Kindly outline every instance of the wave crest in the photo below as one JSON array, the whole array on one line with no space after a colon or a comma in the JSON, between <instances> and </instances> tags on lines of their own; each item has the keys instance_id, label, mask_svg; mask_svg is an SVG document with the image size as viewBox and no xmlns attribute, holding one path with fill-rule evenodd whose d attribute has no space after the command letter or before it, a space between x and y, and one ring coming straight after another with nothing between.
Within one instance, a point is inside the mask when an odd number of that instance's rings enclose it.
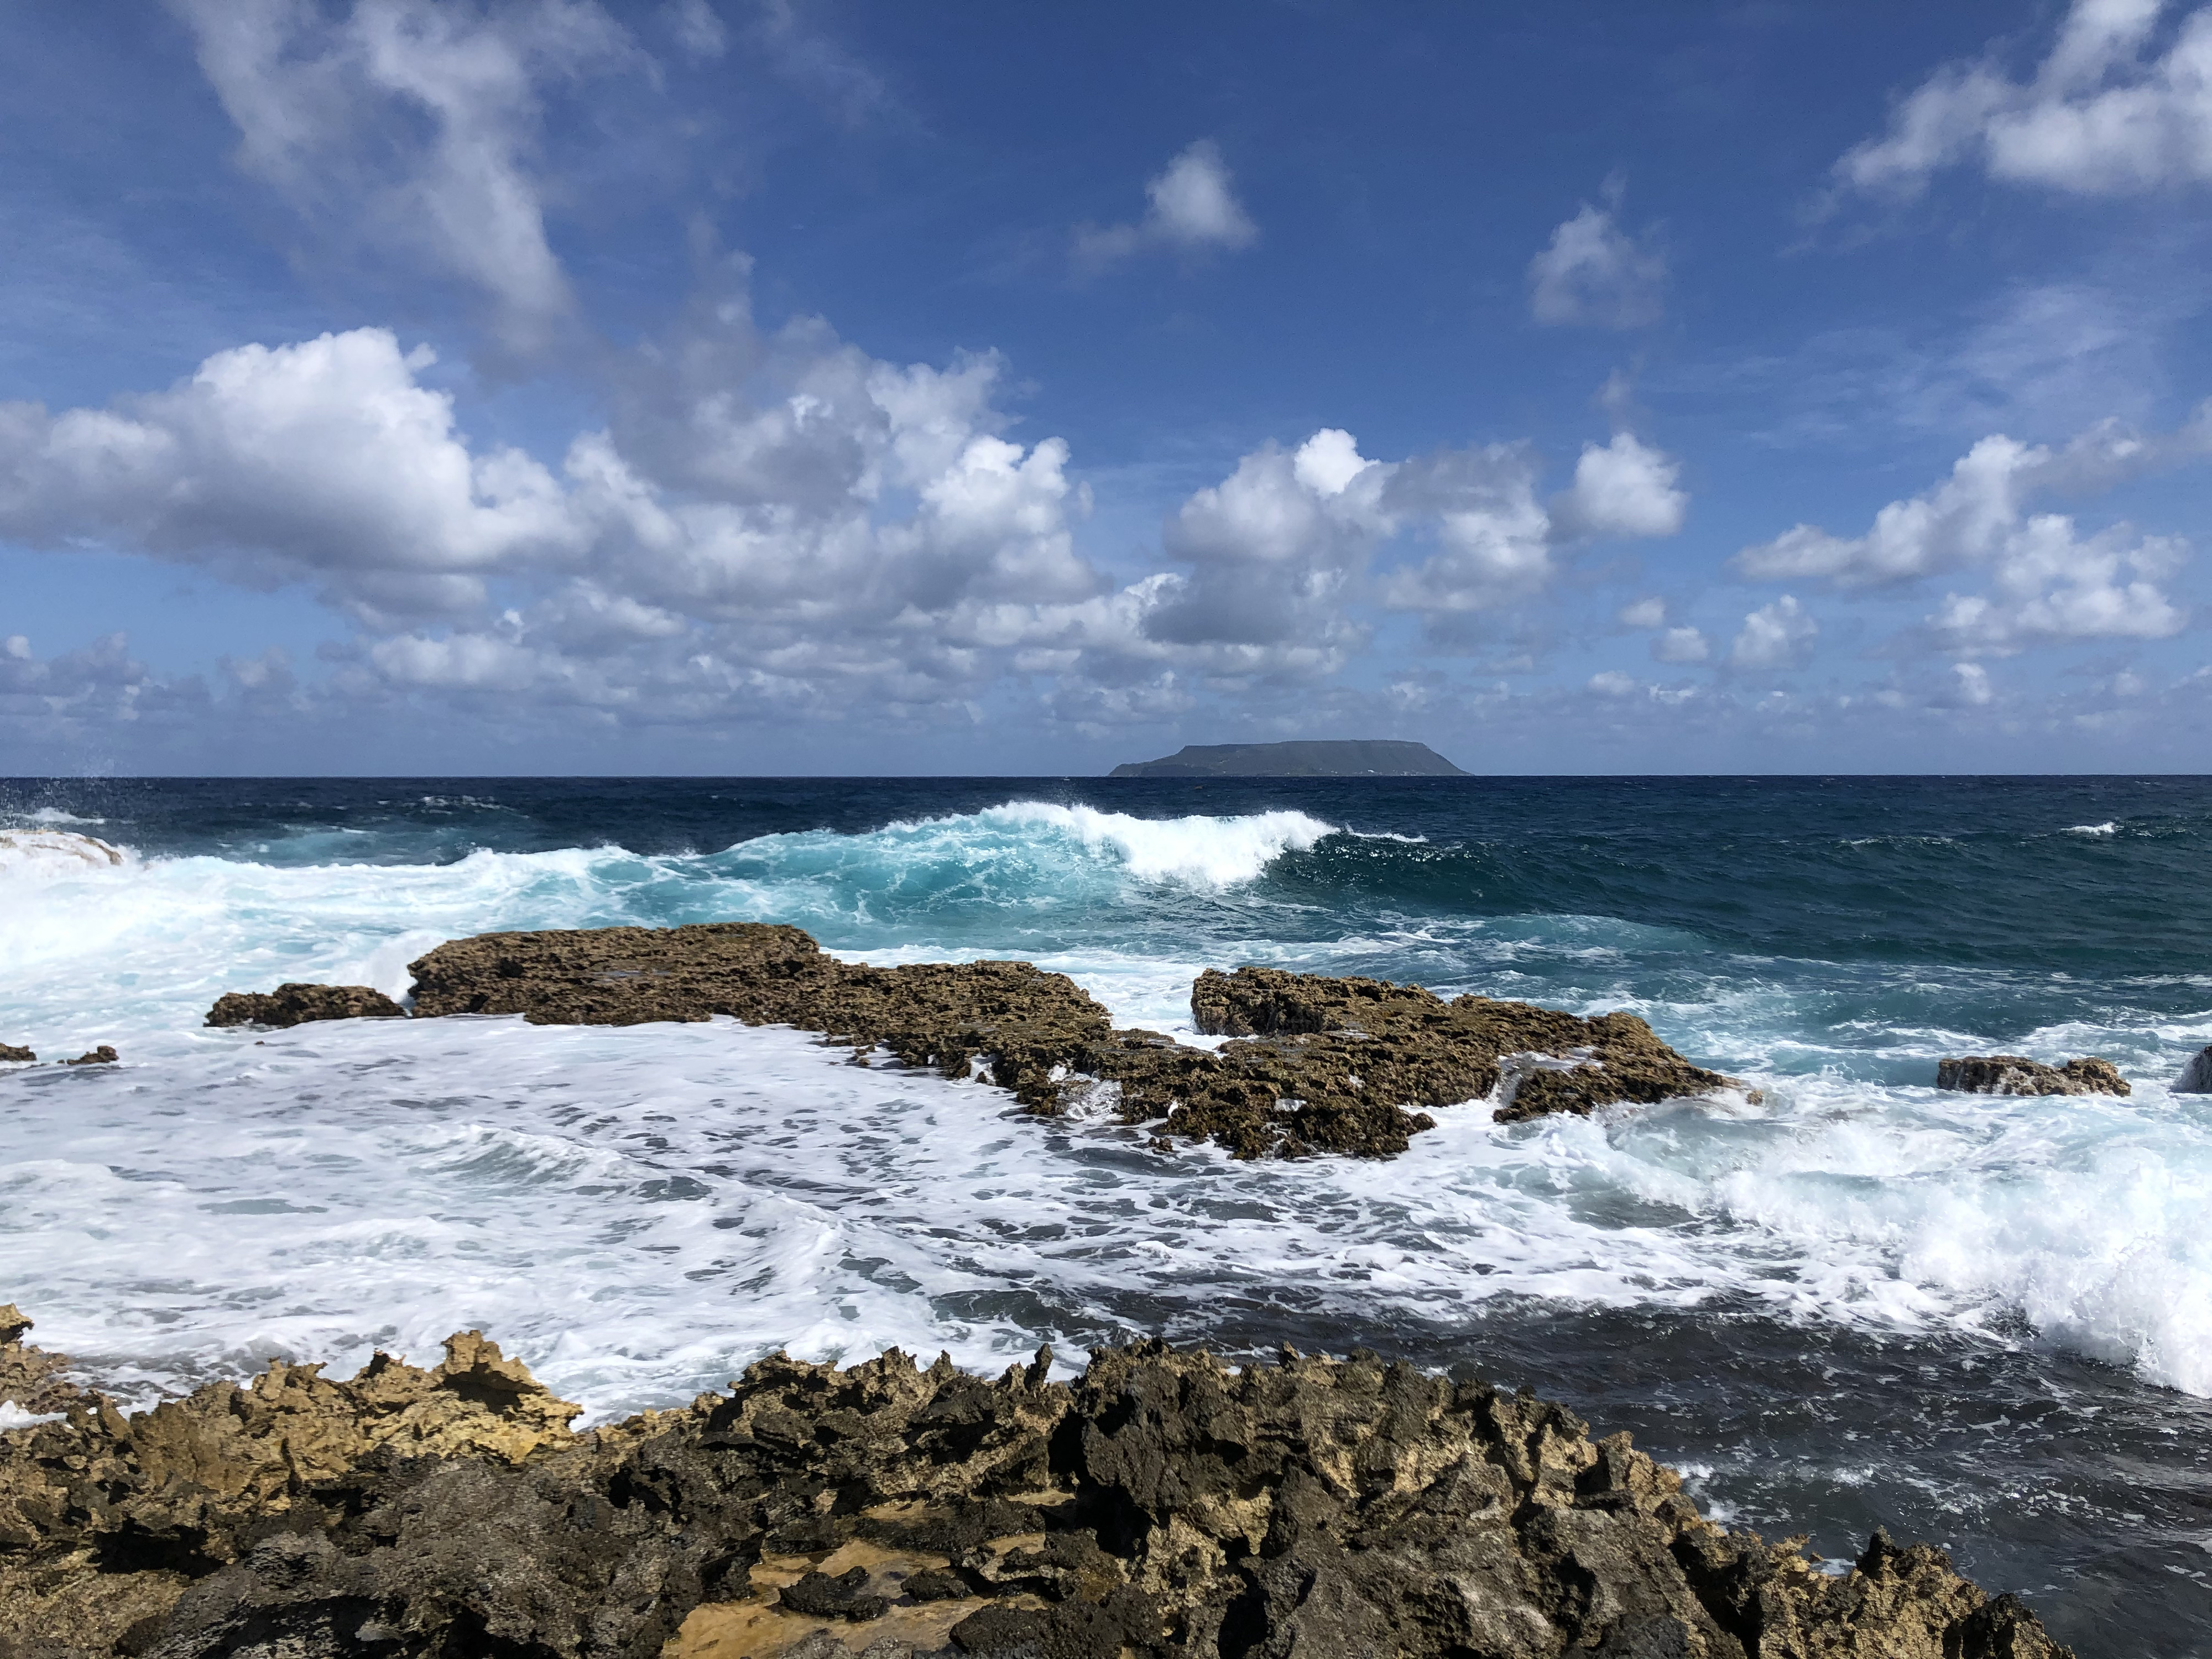
<instances>
[{"instance_id":1,"label":"wave crest","mask_svg":"<svg viewBox=\"0 0 2212 1659\"><path fill-rule=\"evenodd\" d=\"M129 857L125 850L94 836L70 831L9 830L0 831L0 878L69 876L124 866Z\"/></svg>"}]
</instances>

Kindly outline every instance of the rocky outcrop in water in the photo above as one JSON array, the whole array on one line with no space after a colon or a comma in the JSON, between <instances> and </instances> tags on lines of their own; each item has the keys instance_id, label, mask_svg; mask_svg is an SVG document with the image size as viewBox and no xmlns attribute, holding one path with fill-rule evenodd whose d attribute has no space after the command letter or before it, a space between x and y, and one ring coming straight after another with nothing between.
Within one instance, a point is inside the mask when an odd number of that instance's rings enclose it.
<instances>
[{"instance_id":1,"label":"rocky outcrop in water","mask_svg":"<svg viewBox=\"0 0 2212 1659\"><path fill-rule=\"evenodd\" d=\"M2172 1086L2173 1093L2212 1093L2212 1046L2209 1046L2191 1059Z\"/></svg>"},{"instance_id":2,"label":"rocky outcrop in water","mask_svg":"<svg viewBox=\"0 0 2212 1659\"><path fill-rule=\"evenodd\" d=\"M0 1063L25 1063L34 1062L38 1057L28 1046L19 1046L0 1043Z\"/></svg>"},{"instance_id":3,"label":"rocky outcrop in water","mask_svg":"<svg viewBox=\"0 0 2212 1659\"><path fill-rule=\"evenodd\" d=\"M217 999L204 1022L209 1027L228 1027L250 1024L275 1028L287 1028L313 1021L368 1018L405 1018L407 1011L388 996L369 987L287 982L267 993L228 993Z\"/></svg>"},{"instance_id":4,"label":"rocky outcrop in water","mask_svg":"<svg viewBox=\"0 0 2212 1659\"><path fill-rule=\"evenodd\" d=\"M1617 1435L1600 1440L1559 1406L1355 1355L1229 1367L1155 1342L1098 1352L1076 1382L1048 1381L1048 1354L993 1382L893 1352L843 1370L772 1357L692 1406L573 1436L567 1407L473 1333L428 1372L381 1356L349 1382L280 1363L242 1388L223 1382L127 1419L100 1395L72 1401L64 1421L0 1433L0 1655L8 1659L419 1659L467 1654L596 1659L675 1659L1002 1655L1007 1659L1337 1659L1337 1656L1696 1656L1715 1659L2046 1659L2064 1656L2018 1600L1984 1595L1934 1549L1875 1538L1844 1577L1820 1572L1795 1540L1778 1545L1703 1520L1674 1475Z\"/></svg>"},{"instance_id":5,"label":"rocky outcrop in water","mask_svg":"<svg viewBox=\"0 0 2212 1659\"><path fill-rule=\"evenodd\" d=\"M2002 1054L1944 1059L1938 1062L1936 1087L1941 1090L2000 1095L2032 1096L2079 1096L2097 1093L2124 1097L2131 1093L2130 1086L2111 1061L2097 1057L2078 1058L2054 1066L2020 1056Z\"/></svg>"},{"instance_id":6,"label":"rocky outcrop in water","mask_svg":"<svg viewBox=\"0 0 2212 1659\"><path fill-rule=\"evenodd\" d=\"M837 961L798 928L760 924L711 924L667 929L629 928L489 934L440 946L413 963L416 1016L520 1013L537 1023L627 1024L728 1015L752 1024L787 1024L958 1079L979 1065L1032 1111L1052 1116L1080 1102L1172 1139L1210 1139L1243 1158L1325 1152L1391 1156L1434 1122L1427 1111L1500 1094L1503 1121L1741 1087L1733 1079L1689 1064L1631 1014L1586 1019L1523 1004L1465 995L1448 1002L1421 988L1252 968L1204 974L1193 988L1193 1015L1201 1031L1238 1038L1214 1052L1177 1044L1152 1031L1113 1030L1106 1012L1069 979L1016 961L878 968Z\"/></svg>"},{"instance_id":7,"label":"rocky outcrop in water","mask_svg":"<svg viewBox=\"0 0 2212 1659\"><path fill-rule=\"evenodd\" d=\"M60 1063L67 1066L78 1066L112 1064L118 1062L119 1056L118 1052L112 1046L102 1044L73 1059Z\"/></svg>"}]
</instances>

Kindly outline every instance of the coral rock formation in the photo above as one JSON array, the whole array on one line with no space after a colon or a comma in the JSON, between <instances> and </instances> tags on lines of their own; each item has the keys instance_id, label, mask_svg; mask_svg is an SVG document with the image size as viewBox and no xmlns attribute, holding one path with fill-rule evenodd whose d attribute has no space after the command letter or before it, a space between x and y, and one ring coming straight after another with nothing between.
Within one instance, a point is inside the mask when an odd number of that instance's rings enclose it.
<instances>
[{"instance_id":1,"label":"coral rock formation","mask_svg":"<svg viewBox=\"0 0 2212 1659\"><path fill-rule=\"evenodd\" d=\"M1215 1053L1184 1046L1146 1030L1114 1030L1105 1011L1066 977L1014 961L878 968L841 963L797 928L759 924L489 934L440 946L413 963L416 1014L520 1013L538 1023L624 1024L726 1016L815 1030L863 1053L880 1046L902 1062L965 1078L976 1061L1032 1111L1053 1116L1080 1098L1103 1098L1124 1123L1157 1125L1161 1137L1212 1140L1242 1158L1322 1152L1391 1156L1435 1121L1424 1111L1501 1093L1504 1121L1741 1086L1682 1060L1635 1016L1616 1013L1589 1020L1521 1004L1465 995L1449 1003L1421 988L1254 969L1204 974L1193 988L1193 1012L1201 1031L1238 1037Z\"/></svg>"},{"instance_id":2,"label":"coral rock formation","mask_svg":"<svg viewBox=\"0 0 2212 1659\"><path fill-rule=\"evenodd\" d=\"M74 1059L61 1063L69 1066L88 1066L116 1063L119 1058L118 1052L112 1046L102 1044Z\"/></svg>"},{"instance_id":3,"label":"coral rock formation","mask_svg":"<svg viewBox=\"0 0 2212 1659\"><path fill-rule=\"evenodd\" d=\"M2065 1654L2014 1597L1989 1598L1927 1547L1898 1548L1878 1533L1847 1576L1826 1576L1800 1550L1704 1521L1674 1476L1618 1434L1599 1441L1562 1407L1357 1354L1231 1368L1154 1341L1099 1352L1073 1384L1048 1381L1049 1352L993 1382L892 1352L844 1370L774 1357L752 1365L728 1392L580 1437L528 1373L472 1334L430 1373L381 1357L349 1383L279 1364L244 1389L222 1382L126 1419L97 1395L58 1422L0 1434L0 1652L13 1659L525 1655L556 1659L713 1656L1048 1656L1055 1659L1260 1659L1260 1656L1698 1656L1715 1659L2055 1659Z\"/></svg>"},{"instance_id":4,"label":"coral rock formation","mask_svg":"<svg viewBox=\"0 0 2212 1659\"><path fill-rule=\"evenodd\" d=\"M37 1056L28 1046L19 1046L0 1043L0 1063L26 1063L36 1061Z\"/></svg>"},{"instance_id":5,"label":"coral rock formation","mask_svg":"<svg viewBox=\"0 0 2212 1659\"><path fill-rule=\"evenodd\" d=\"M218 999L208 1013L204 1024L215 1028L251 1024L281 1029L313 1021L366 1018L405 1018L406 1011L396 1001L372 988L288 982L268 993L228 993Z\"/></svg>"},{"instance_id":6,"label":"coral rock formation","mask_svg":"<svg viewBox=\"0 0 2212 1659\"><path fill-rule=\"evenodd\" d=\"M2020 1056L2002 1054L1943 1059L1938 1064L1936 1088L1942 1090L1990 1094L2036 1096L2076 1096L2099 1093L2125 1097L2131 1093L2130 1086L2111 1061L2097 1057L2077 1058L2056 1067Z\"/></svg>"}]
</instances>

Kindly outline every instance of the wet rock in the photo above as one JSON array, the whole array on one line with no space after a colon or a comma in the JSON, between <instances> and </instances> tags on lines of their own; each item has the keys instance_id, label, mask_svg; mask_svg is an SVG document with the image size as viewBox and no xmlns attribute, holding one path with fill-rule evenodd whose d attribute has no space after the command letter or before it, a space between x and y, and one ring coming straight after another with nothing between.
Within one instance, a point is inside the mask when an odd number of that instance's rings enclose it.
<instances>
[{"instance_id":1,"label":"wet rock","mask_svg":"<svg viewBox=\"0 0 2212 1659\"><path fill-rule=\"evenodd\" d=\"M2063 1654L2017 1599L1987 1597L1935 1550L1875 1537L1850 1574L1829 1578L1800 1549L1705 1522L1673 1475L1618 1435L1600 1440L1559 1406L1355 1355L1232 1368L1153 1341L1099 1352L1073 1384L1048 1381L1048 1353L991 1382L893 1352L843 1370L771 1357L720 1394L580 1436L524 1369L471 1334L431 1373L381 1358L349 1383L280 1364L245 1388L219 1383L127 1419L96 1395L61 1422L0 1437L0 1652L49 1659L526 1653L550 1659L635 1659L725 1651L912 1658L964 1654L1208 1659L1308 1655L1686 1655L1812 1659L2049 1659ZM903 1577L869 1565L937 1561Z\"/></svg>"},{"instance_id":2,"label":"wet rock","mask_svg":"<svg viewBox=\"0 0 2212 1659\"><path fill-rule=\"evenodd\" d=\"M812 1570L795 1583L784 1587L779 1595L781 1606L813 1616L863 1621L881 1618L890 1603L885 1597L867 1592L871 1577L865 1567L855 1566L836 1577Z\"/></svg>"},{"instance_id":3,"label":"wet rock","mask_svg":"<svg viewBox=\"0 0 2212 1659\"><path fill-rule=\"evenodd\" d=\"M288 982L268 993L228 993L217 999L204 1021L210 1027L250 1025L285 1028L313 1021L366 1018L405 1018L406 1011L396 1001L372 988Z\"/></svg>"},{"instance_id":4,"label":"wet rock","mask_svg":"<svg viewBox=\"0 0 2212 1659\"><path fill-rule=\"evenodd\" d=\"M2056 1067L2021 1056L2002 1054L1944 1059L1938 1062L1936 1088L1942 1090L1989 1094L2039 1096L2076 1096L2099 1093L2125 1097L2131 1093L2130 1086L2111 1061L2097 1057L2077 1058Z\"/></svg>"},{"instance_id":5,"label":"wet rock","mask_svg":"<svg viewBox=\"0 0 2212 1659\"><path fill-rule=\"evenodd\" d=\"M119 1058L118 1052L112 1046L102 1044L74 1059L61 1063L70 1066L84 1066L117 1063Z\"/></svg>"},{"instance_id":6,"label":"wet rock","mask_svg":"<svg viewBox=\"0 0 2212 1659\"><path fill-rule=\"evenodd\" d=\"M19 1046L0 1043L0 1063L26 1063L36 1061L37 1056L28 1046Z\"/></svg>"},{"instance_id":7,"label":"wet rock","mask_svg":"<svg viewBox=\"0 0 2212 1659\"><path fill-rule=\"evenodd\" d=\"M63 1375L67 1364L65 1358L37 1348L23 1340L34 1323L13 1304L0 1304L0 1403L12 1403L21 1412L36 1416L62 1410L80 1395L77 1388Z\"/></svg>"},{"instance_id":8,"label":"wet rock","mask_svg":"<svg viewBox=\"0 0 2212 1659\"><path fill-rule=\"evenodd\" d=\"M990 1079L1037 1114L1056 1115L1078 1099L1099 1099L1123 1123L1155 1125L1163 1147L1179 1139L1212 1140L1242 1158L1315 1153L1393 1156L1435 1121L1429 1110L1491 1096L1512 1056L1534 1053L1566 1063L1515 1070L1496 1115L1504 1121L1736 1088L1735 1080L1689 1064L1631 1014L1589 1020L1526 1005L1465 995L1449 1002L1419 987L1254 969L1204 974L1193 988L1193 1013L1201 1031L1238 1037L1216 1053L1183 1046L1151 1031L1113 1030L1105 1011L1066 977L1014 961L878 968L840 963L795 927L717 923L668 929L623 928L484 935L442 945L413 963L416 1015L519 1013L537 1023L627 1024L728 1015L752 1024L786 1024L959 1079L981 1062Z\"/></svg>"},{"instance_id":9,"label":"wet rock","mask_svg":"<svg viewBox=\"0 0 2212 1659\"><path fill-rule=\"evenodd\" d=\"M2172 1086L2172 1091L2179 1093L2212 1093L2212 1047L2207 1047L2191 1058Z\"/></svg>"}]
</instances>

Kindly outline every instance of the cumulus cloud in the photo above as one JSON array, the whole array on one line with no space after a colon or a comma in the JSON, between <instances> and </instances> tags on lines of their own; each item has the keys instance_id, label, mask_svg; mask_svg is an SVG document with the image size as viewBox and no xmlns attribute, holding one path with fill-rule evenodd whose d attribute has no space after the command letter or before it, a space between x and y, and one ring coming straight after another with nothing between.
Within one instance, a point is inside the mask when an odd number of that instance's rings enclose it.
<instances>
[{"instance_id":1,"label":"cumulus cloud","mask_svg":"<svg viewBox=\"0 0 2212 1659\"><path fill-rule=\"evenodd\" d=\"M2055 514L2032 520L1993 567L1989 593L1948 596L1927 624L1941 649L2006 656L2034 643L2078 639L2154 639L2172 636L2186 625L2187 613L2159 586L2185 562L2188 549L2179 538L2151 537L2130 544L2120 534L2077 540L2070 521Z\"/></svg>"},{"instance_id":2,"label":"cumulus cloud","mask_svg":"<svg viewBox=\"0 0 2212 1659\"><path fill-rule=\"evenodd\" d=\"M1189 574L1170 573L1150 598L1143 629L1149 639L1279 648L1294 641L1335 653L1359 635L1346 608L1361 596L1435 620L1498 608L1540 592L1558 574L1559 548L1598 536L1662 536L1679 529L1686 502L1672 459L1626 434L1585 449L1571 485L1547 507L1537 491L1541 465L1528 445L1475 445L1387 463L1362 455L1351 433L1324 428L1291 452L1271 443L1242 458L1228 479L1193 494L1164 527L1163 549ZM1404 543L1406 554L1370 581L1369 566L1385 548Z\"/></svg>"},{"instance_id":3,"label":"cumulus cloud","mask_svg":"<svg viewBox=\"0 0 2212 1659\"><path fill-rule=\"evenodd\" d=\"M1667 610L1665 600L1658 596L1647 596L1635 600L1620 608L1616 614L1617 621L1625 627L1641 629L1659 628L1665 623Z\"/></svg>"},{"instance_id":4,"label":"cumulus cloud","mask_svg":"<svg viewBox=\"0 0 2212 1659\"><path fill-rule=\"evenodd\" d=\"M1838 184L1862 191L1917 194L1937 172L1955 165L1978 166L1992 179L2106 197L2212 179L2212 6L2185 12L2161 52L2154 46L2164 19L2177 9L2165 0L2075 0L2046 57L2027 79L2014 79L1991 55L1942 69L1896 106L1886 132L1852 149L1835 164Z\"/></svg>"},{"instance_id":5,"label":"cumulus cloud","mask_svg":"<svg viewBox=\"0 0 2212 1659\"><path fill-rule=\"evenodd\" d=\"M1074 252L1078 267L1094 271L1145 250L1164 247L1188 253L1241 250L1258 240L1259 229L1234 194L1232 176L1214 140L1199 139L1173 158L1164 171L1146 183L1149 209L1141 220L1104 227L1085 224L1075 233Z\"/></svg>"},{"instance_id":6,"label":"cumulus cloud","mask_svg":"<svg viewBox=\"0 0 2212 1659\"><path fill-rule=\"evenodd\" d=\"M1747 614L1730 648L1729 661L1735 667L1755 671L1773 671L1802 666L1809 660L1818 629L1815 621L1793 596L1786 595Z\"/></svg>"},{"instance_id":7,"label":"cumulus cloud","mask_svg":"<svg viewBox=\"0 0 2212 1659\"><path fill-rule=\"evenodd\" d=\"M1606 208L1583 203L1577 212L1556 228L1547 246L1531 259L1528 270L1531 315L1540 323L1630 329L1656 322L1661 315L1668 263L1651 231L1632 235L1619 224L1620 189L1609 183Z\"/></svg>"},{"instance_id":8,"label":"cumulus cloud","mask_svg":"<svg viewBox=\"0 0 2212 1659\"><path fill-rule=\"evenodd\" d=\"M1682 528L1689 498L1678 486L1680 464L1660 451L1642 443L1629 433L1620 432L1607 445L1585 444L1577 465L1572 487L1553 502L1553 514L1562 532L1568 536L1658 538L1673 535Z\"/></svg>"},{"instance_id":9,"label":"cumulus cloud","mask_svg":"<svg viewBox=\"0 0 2212 1659\"><path fill-rule=\"evenodd\" d=\"M451 396L418 383L434 357L424 349L405 354L389 331L366 329L272 349L252 344L211 356L191 378L167 391L52 416L36 404L0 404L0 532L37 545L89 540L203 563L264 586L307 579L368 619L461 611L483 602L485 576L522 556L553 561L580 550L584 538L559 482L526 453L504 447L474 453L457 428Z\"/></svg>"},{"instance_id":10,"label":"cumulus cloud","mask_svg":"<svg viewBox=\"0 0 2212 1659\"><path fill-rule=\"evenodd\" d=\"M1652 641L1651 655L1655 660L1670 664L1692 664L1706 661L1711 654L1710 642L1699 629L1692 626L1680 626L1665 629Z\"/></svg>"},{"instance_id":11,"label":"cumulus cloud","mask_svg":"<svg viewBox=\"0 0 2212 1659\"><path fill-rule=\"evenodd\" d=\"M548 0L491 10L424 0L359 0L335 20L311 0L170 0L193 33L201 67L241 134L240 164L280 189L310 222L353 249L407 250L434 270L469 283L489 297L501 341L519 352L542 348L573 307L569 284L546 233L544 184L533 168L541 133L543 85L641 63L627 33L592 0ZM700 41L714 15L701 4L679 8L679 21Z\"/></svg>"},{"instance_id":12,"label":"cumulus cloud","mask_svg":"<svg viewBox=\"0 0 2212 1659\"><path fill-rule=\"evenodd\" d=\"M1976 567L1990 573L1986 594L1948 595L1927 625L1949 651L2011 652L2034 641L2081 638L2159 638L2179 631L2186 616L2159 586L2187 557L2186 544L2164 537L2134 538L2124 526L2085 538L2069 515L2027 511L2039 492L2099 490L2146 471L2212 453L2212 423L2203 412L2176 433L2145 438L2112 422L2093 427L2061 448L2025 445L2000 434L1979 441L1942 483L1919 495L1887 504L1862 537L1841 538L1805 523L1735 556L1735 568L1753 579L1793 581L1821 579L1841 589L1893 586Z\"/></svg>"}]
</instances>

